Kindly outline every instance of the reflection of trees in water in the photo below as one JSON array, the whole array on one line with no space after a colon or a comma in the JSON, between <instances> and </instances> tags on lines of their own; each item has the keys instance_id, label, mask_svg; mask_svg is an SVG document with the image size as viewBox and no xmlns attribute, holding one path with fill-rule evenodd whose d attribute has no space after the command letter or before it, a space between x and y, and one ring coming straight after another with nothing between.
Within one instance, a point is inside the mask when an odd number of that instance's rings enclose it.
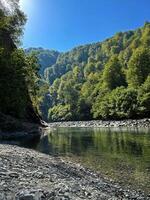
<instances>
[{"instance_id":1,"label":"reflection of trees in water","mask_svg":"<svg viewBox=\"0 0 150 200\"><path fill-rule=\"evenodd\" d=\"M139 135L131 134L127 132L111 132L110 130L107 132L103 132L100 130L98 130L94 132L94 143L96 150L98 150L100 152L105 153L105 152L113 154L125 154L131 156L142 156L143 154L143 148L145 148L144 142L145 136L144 138L143 134Z\"/></svg>"},{"instance_id":2,"label":"reflection of trees in water","mask_svg":"<svg viewBox=\"0 0 150 200\"><path fill-rule=\"evenodd\" d=\"M130 132L128 131L117 131L109 129L77 129L79 128L73 129L66 128L62 129L57 129L49 133L48 136L43 137L38 147L42 152L50 154L70 154L81 156L79 155L91 157L92 160L96 156L98 160L101 157L105 158L110 165L115 163L116 159L121 162L123 161L132 165L134 164L136 168L136 162L141 162L140 166L145 167L149 161L148 155L150 155L150 135L141 133L136 130ZM149 145L147 144L149 141Z\"/></svg>"},{"instance_id":3,"label":"reflection of trees in water","mask_svg":"<svg viewBox=\"0 0 150 200\"><path fill-rule=\"evenodd\" d=\"M49 141L48 139L48 135L46 135L42 137L39 144L38 144L37 148L40 152L48 154L53 154L53 150L52 145Z\"/></svg>"},{"instance_id":4,"label":"reflection of trees in water","mask_svg":"<svg viewBox=\"0 0 150 200\"><path fill-rule=\"evenodd\" d=\"M138 143L134 141L128 141L128 149L129 153L137 156L142 156L143 154L143 149L142 144Z\"/></svg>"},{"instance_id":5,"label":"reflection of trees in water","mask_svg":"<svg viewBox=\"0 0 150 200\"><path fill-rule=\"evenodd\" d=\"M149 147L146 143L150 140L150 135L146 134L140 134L137 130L133 132L123 131L114 131L110 129L69 129L65 128L63 129L58 129L53 131L46 136L42 138L40 146L41 149L44 149L44 152L49 153L61 153L65 154L68 153L72 153L78 155L83 154L88 152L89 154L96 155L107 154L107 156L114 157L114 156L119 157L125 157L130 159L135 159L137 156L141 158L145 156L145 153L150 153L150 151Z\"/></svg>"},{"instance_id":6,"label":"reflection of trees in water","mask_svg":"<svg viewBox=\"0 0 150 200\"><path fill-rule=\"evenodd\" d=\"M71 129L64 132L59 131L57 130L49 134L48 135L48 140L52 149L52 152L60 154L67 154L69 153L79 155L82 153L86 152L89 148L93 148L94 144L94 140L93 136L94 136L91 132L87 134L87 132L83 131L81 133L75 132L73 131L72 133Z\"/></svg>"},{"instance_id":7,"label":"reflection of trees in water","mask_svg":"<svg viewBox=\"0 0 150 200\"><path fill-rule=\"evenodd\" d=\"M71 154L72 158L76 158L80 160L84 164L95 169L99 170L105 174L106 171L108 175L113 175L113 178L116 177L122 180L121 176L126 177L127 181L136 182L137 180L148 188L148 182L146 181L147 177L150 177L150 173L149 169L150 163L150 134L137 131L129 131L125 130L121 131L117 131L109 129L87 129L77 128L73 129L69 128L62 129L57 129L50 132L47 136L43 137L38 146L39 150L45 153L50 154L66 155ZM145 181L141 182L145 179Z\"/></svg>"},{"instance_id":8,"label":"reflection of trees in water","mask_svg":"<svg viewBox=\"0 0 150 200\"><path fill-rule=\"evenodd\" d=\"M83 135L79 136L72 135L71 142L71 152L77 155L83 154L84 153L94 146L94 142L93 135L94 134L88 135L81 134Z\"/></svg>"}]
</instances>

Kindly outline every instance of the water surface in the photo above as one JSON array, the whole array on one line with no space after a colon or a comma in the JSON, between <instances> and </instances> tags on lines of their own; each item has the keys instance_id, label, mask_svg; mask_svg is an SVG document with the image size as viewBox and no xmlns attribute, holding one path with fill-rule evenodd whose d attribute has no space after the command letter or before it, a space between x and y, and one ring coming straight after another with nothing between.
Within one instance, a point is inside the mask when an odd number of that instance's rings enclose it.
<instances>
[{"instance_id":1,"label":"water surface","mask_svg":"<svg viewBox=\"0 0 150 200\"><path fill-rule=\"evenodd\" d=\"M52 155L65 157L70 159L92 169L93 170L97 171L107 177L117 181L121 184L125 185L129 185L135 188L139 189L143 189L148 193L150 190L150 130L146 129L116 129L82 128L60 128L56 129L50 129L45 131L45 134L39 142L37 146L34 147L41 152Z\"/></svg>"}]
</instances>

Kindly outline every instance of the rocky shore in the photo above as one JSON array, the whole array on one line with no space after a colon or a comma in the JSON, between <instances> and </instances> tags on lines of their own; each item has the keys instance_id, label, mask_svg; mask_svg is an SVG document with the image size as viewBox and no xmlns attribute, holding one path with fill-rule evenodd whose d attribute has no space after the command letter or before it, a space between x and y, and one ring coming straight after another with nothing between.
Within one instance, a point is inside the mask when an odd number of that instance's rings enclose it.
<instances>
[{"instance_id":1,"label":"rocky shore","mask_svg":"<svg viewBox=\"0 0 150 200\"><path fill-rule=\"evenodd\" d=\"M35 138L39 138L41 136L42 132L42 127L47 127L47 124L44 122L42 120L40 124L39 124L28 122L22 121L7 115L5 115L0 112L0 140L20 140L22 139L31 140Z\"/></svg>"},{"instance_id":2,"label":"rocky shore","mask_svg":"<svg viewBox=\"0 0 150 200\"><path fill-rule=\"evenodd\" d=\"M103 120L84 121L77 121L63 122L59 122L49 123L49 127L98 127L96 128L114 127L118 128L119 127L131 127L129 128L135 127L142 128L150 127L150 119L146 118L148 119L144 119L132 120L133 119L126 120L122 120L118 121L112 120L107 121Z\"/></svg>"},{"instance_id":3,"label":"rocky shore","mask_svg":"<svg viewBox=\"0 0 150 200\"><path fill-rule=\"evenodd\" d=\"M49 200L53 199L60 200L70 200L68 199L77 200L83 199L88 200L88 199L97 200L111 200L111 199L115 200L130 199L144 200L150 199L150 196L145 196L142 191L134 191L129 188L123 188L118 184L115 183L111 180L104 179L101 175L84 168L78 164L74 164L57 157L51 157L47 155L39 153L35 151L15 146L7 145L0 145L0 200L42 200Z\"/></svg>"}]
</instances>

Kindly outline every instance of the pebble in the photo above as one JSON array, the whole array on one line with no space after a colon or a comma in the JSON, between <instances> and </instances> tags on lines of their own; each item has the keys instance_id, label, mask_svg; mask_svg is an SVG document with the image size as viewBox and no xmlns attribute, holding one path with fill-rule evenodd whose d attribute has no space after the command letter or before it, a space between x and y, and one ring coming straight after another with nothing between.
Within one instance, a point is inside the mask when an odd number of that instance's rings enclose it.
<instances>
[{"instance_id":1,"label":"pebble","mask_svg":"<svg viewBox=\"0 0 150 200\"><path fill-rule=\"evenodd\" d=\"M37 152L33 150L23 148L15 146L7 145L0 145L0 159L1 163L0 172L0 200L42 200L48 200L52 199L57 200L57 199L62 200L79 200L83 199L86 200L90 199L95 200L103 199L105 200L110 199L119 200L123 199L126 200L130 199L143 200L148 200L150 196L146 196L142 191L133 191L126 188L122 188L119 184L115 183L111 180L106 180L90 170L86 169L80 165L67 161Z\"/></svg>"},{"instance_id":2,"label":"pebble","mask_svg":"<svg viewBox=\"0 0 150 200\"><path fill-rule=\"evenodd\" d=\"M128 119L128 120L113 121L115 120L108 121L102 120L84 121L80 121L72 122L74 121L66 122L57 122L49 123L49 127L80 127L84 128L89 127L101 128L112 127L116 128L123 127L134 127L132 128L141 127L150 127L150 119L141 119L135 120Z\"/></svg>"}]
</instances>

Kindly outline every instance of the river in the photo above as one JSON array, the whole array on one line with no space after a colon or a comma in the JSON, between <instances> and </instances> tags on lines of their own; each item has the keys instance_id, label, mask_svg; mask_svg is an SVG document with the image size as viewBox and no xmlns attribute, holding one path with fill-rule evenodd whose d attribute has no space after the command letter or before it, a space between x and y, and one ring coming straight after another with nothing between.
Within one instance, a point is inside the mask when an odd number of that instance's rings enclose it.
<instances>
[{"instance_id":1,"label":"river","mask_svg":"<svg viewBox=\"0 0 150 200\"><path fill-rule=\"evenodd\" d=\"M56 156L60 156L75 162L81 163L84 166L90 168L95 171L110 179L114 180L118 182L122 185L128 185L134 188L144 190L146 193L150 191L150 129L122 129L108 128L104 129L100 128L58 128L56 129L46 129L44 135L39 142L35 144L33 148L41 152L52 155Z\"/></svg>"},{"instance_id":2,"label":"river","mask_svg":"<svg viewBox=\"0 0 150 200\"><path fill-rule=\"evenodd\" d=\"M25 147L34 149L40 152L54 156L58 156L82 165L92 170L97 172L104 177L116 182L123 186L128 186L131 188L144 191L144 192L149 194L150 190L150 129L148 128L84 128L75 128L62 128L58 128L52 128L44 129L44 134L41 139L29 141L23 140L11 142L13 144L17 144Z\"/></svg>"}]
</instances>

